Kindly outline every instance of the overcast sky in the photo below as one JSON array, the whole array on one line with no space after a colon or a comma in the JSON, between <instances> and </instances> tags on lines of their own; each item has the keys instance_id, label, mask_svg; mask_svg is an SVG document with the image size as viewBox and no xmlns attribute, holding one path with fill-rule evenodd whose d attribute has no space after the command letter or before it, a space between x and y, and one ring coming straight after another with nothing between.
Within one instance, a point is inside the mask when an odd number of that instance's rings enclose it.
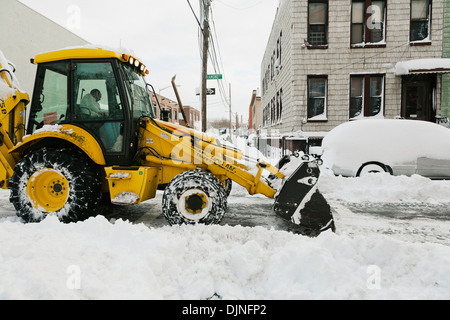
<instances>
[{"instance_id":1,"label":"overcast sky","mask_svg":"<svg viewBox=\"0 0 450 320\"><path fill-rule=\"evenodd\" d=\"M107 0L19 0L23 3L75 33L89 42L115 48L122 47L133 51L146 64L150 71L147 81L155 87L156 92L176 101L171 84L171 79L175 75L183 105L190 105L200 109L201 104L199 96L196 96L196 88L200 88L201 65L198 24L187 0L129 0L123 1ZM216 48L222 63L221 67L225 78L224 84L228 95L228 84L231 83L232 109L247 120L252 91L260 87L260 67L278 5L279 0L212 0L212 30L216 32L217 38ZM228 118L228 105L224 104L218 92L217 81L208 80L208 87L216 88L216 96L208 96L208 119ZM199 17L199 0L189 0L195 13ZM209 74L215 73L211 65L207 68Z\"/></svg>"}]
</instances>

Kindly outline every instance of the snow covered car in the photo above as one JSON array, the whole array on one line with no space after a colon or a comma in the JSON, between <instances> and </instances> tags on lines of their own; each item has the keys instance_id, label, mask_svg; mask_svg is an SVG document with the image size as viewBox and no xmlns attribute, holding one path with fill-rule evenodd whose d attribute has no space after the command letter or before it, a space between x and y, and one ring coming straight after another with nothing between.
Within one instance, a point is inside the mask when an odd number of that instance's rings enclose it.
<instances>
[{"instance_id":1,"label":"snow covered car","mask_svg":"<svg viewBox=\"0 0 450 320\"><path fill-rule=\"evenodd\" d=\"M325 137L322 144L322 158L325 167L331 169L335 174L350 177L357 177L376 172L387 172L393 175L404 175L409 176L416 174L433 179L443 179L450 178L450 129L430 122L415 120L373 119L353 121L343 124L330 131Z\"/></svg>"}]
</instances>

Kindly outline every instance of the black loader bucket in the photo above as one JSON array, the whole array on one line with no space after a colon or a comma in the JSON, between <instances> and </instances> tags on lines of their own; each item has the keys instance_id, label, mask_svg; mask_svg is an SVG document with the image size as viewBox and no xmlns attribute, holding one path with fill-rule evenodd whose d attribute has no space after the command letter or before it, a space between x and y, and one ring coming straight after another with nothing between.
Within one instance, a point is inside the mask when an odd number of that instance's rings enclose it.
<instances>
[{"instance_id":1,"label":"black loader bucket","mask_svg":"<svg viewBox=\"0 0 450 320\"><path fill-rule=\"evenodd\" d=\"M294 166L293 172L285 178L281 187L278 191L275 197L274 212L283 218L290 221L296 225L295 230L302 234L310 236L316 236L325 230L332 229L333 233L335 230L334 222L330 207L326 200L317 188L317 183L319 178L320 172L318 160L302 160L301 163L292 161L294 156L288 156L281 159L278 166L281 172L282 167L287 166Z\"/></svg>"}]
</instances>

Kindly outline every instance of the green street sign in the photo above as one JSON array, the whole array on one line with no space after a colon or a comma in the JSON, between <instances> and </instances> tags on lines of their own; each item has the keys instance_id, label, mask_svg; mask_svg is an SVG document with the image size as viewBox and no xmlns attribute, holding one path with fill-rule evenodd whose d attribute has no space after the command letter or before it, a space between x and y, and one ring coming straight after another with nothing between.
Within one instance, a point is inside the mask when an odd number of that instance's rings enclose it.
<instances>
[{"instance_id":1,"label":"green street sign","mask_svg":"<svg viewBox=\"0 0 450 320\"><path fill-rule=\"evenodd\" d=\"M220 80L224 77L223 76L222 74L209 74L211 75L207 75L207 80Z\"/></svg>"}]
</instances>

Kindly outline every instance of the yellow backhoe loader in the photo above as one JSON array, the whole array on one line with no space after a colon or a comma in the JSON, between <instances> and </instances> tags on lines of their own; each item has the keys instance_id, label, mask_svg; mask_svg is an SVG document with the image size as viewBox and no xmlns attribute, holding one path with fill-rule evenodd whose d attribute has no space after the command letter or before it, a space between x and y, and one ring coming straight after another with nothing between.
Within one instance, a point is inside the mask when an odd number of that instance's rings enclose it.
<instances>
[{"instance_id":1,"label":"yellow backhoe loader","mask_svg":"<svg viewBox=\"0 0 450 320\"><path fill-rule=\"evenodd\" d=\"M0 188L10 189L10 200L20 217L26 222L39 222L50 214L56 214L62 222L74 222L86 219L93 215L102 199L106 198L113 204L134 205L155 197L157 190L164 190L162 208L163 214L170 224L219 224L225 214L232 181L246 188L250 194L261 194L275 200L274 209L277 214L293 222L303 234L316 235L325 230L335 228L330 208L317 188L317 181L320 173L318 161L314 159L298 159L293 156L283 158L276 167L257 159L250 165L245 155L238 149L224 145L214 138L192 129L155 118L155 108L160 108L159 103L154 105L150 97L152 86L146 83L147 68L141 61L131 54L91 47L80 47L39 54L30 61L38 66L32 98L20 90L11 66L0 51Z\"/></svg>"}]
</instances>

